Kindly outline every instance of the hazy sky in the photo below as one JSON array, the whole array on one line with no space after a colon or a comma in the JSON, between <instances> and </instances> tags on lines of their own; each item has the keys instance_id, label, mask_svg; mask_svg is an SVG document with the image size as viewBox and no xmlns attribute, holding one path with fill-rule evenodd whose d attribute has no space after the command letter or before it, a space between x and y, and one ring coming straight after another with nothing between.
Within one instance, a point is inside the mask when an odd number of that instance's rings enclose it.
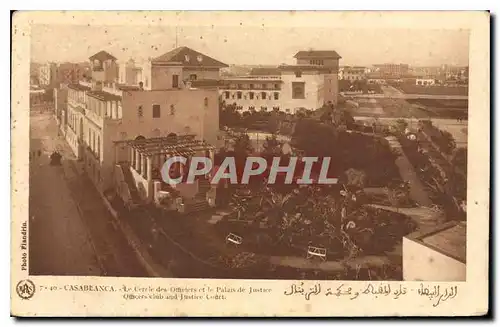
<instances>
[{"instance_id":1,"label":"hazy sky","mask_svg":"<svg viewBox=\"0 0 500 327\"><path fill-rule=\"evenodd\" d=\"M469 35L468 30L380 29L350 29L303 27L293 27L221 26L182 27L135 25L130 26L60 25L33 25L32 30L31 60L37 62L86 61L89 56L101 50L107 51L119 59L156 57L174 48L176 44L176 33L178 46L187 46L228 64L276 65L282 63L293 63L293 55L300 50L335 50L342 56L341 65L366 65L389 62L423 66L432 66L444 64L461 65L468 65Z\"/></svg>"}]
</instances>

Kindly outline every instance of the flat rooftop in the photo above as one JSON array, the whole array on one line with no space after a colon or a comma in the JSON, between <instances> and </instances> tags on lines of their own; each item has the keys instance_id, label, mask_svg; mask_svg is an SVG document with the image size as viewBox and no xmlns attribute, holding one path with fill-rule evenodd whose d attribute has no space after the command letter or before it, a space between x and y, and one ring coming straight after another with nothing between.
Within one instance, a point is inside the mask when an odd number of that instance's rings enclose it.
<instances>
[{"instance_id":1,"label":"flat rooftop","mask_svg":"<svg viewBox=\"0 0 500 327\"><path fill-rule=\"evenodd\" d=\"M467 242L466 233L466 222L450 222L439 226L430 231L420 232L420 231L409 235L408 238L443 254L453 258L461 262L466 263L466 246Z\"/></svg>"}]
</instances>

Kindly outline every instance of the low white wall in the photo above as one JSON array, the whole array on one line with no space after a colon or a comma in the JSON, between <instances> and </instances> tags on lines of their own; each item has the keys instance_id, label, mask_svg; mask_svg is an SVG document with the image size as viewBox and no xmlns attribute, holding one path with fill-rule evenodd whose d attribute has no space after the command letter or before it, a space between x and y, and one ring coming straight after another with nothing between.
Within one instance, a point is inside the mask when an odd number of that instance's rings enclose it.
<instances>
[{"instance_id":1,"label":"low white wall","mask_svg":"<svg viewBox=\"0 0 500 327\"><path fill-rule=\"evenodd\" d=\"M406 281L466 281L466 265L461 262L436 251L433 249L405 237L403 240L403 279Z\"/></svg>"}]
</instances>

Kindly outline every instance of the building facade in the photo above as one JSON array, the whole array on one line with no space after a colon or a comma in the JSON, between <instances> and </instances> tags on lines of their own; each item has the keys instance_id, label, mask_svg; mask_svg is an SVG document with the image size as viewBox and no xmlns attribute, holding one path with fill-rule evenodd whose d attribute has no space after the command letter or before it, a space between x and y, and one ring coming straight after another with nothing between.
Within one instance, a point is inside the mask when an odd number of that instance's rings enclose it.
<instances>
[{"instance_id":1,"label":"building facade","mask_svg":"<svg viewBox=\"0 0 500 327\"><path fill-rule=\"evenodd\" d=\"M58 71L57 64L55 63L44 63L46 64L41 64L39 67L39 72L38 77L39 85L43 87L52 87L56 84L58 75Z\"/></svg>"},{"instance_id":2,"label":"building facade","mask_svg":"<svg viewBox=\"0 0 500 327\"><path fill-rule=\"evenodd\" d=\"M336 104L338 100L338 77L340 56L334 51L300 51L295 55L296 65L282 65L276 68L256 69L251 72L250 76L230 77L218 81L221 97L224 102L235 105L240 111L259 110L269 111L277 110L292 114L302 109L315 110L329 102ZM198 85L203 82L197 81Z\"/></svg>"},{"instance_id":3,"label":"building facade","mask_svg":"<svg viewBox=\"0 0 500 327\"><path fill-rule=\"evenodd\" d=\"M432 78L416 78L415 83L415 85L422 86L432 86L436 84L436 80Z\"/></svg>"},{"instance_id":4,"label":"building facade","mask_svg":"<svg viewBox=\"0 0 500 327\"><path fill-rule=\"evenodd\" d=\"M223 101L227 104L231 104L235 105L237 110L246 111L257 111L286 110L283 108L282 89L283 82L281 74L273 76L251 76L237 77L224 79L220 85L220 94Z\"/></svg>"},{"instance_id":5,"label":"building facade","mask_svg":"<svg viewBox=\"0 0 500 327\"><path fill-rule=\"evenodd\" d=\"M219 124L218 119L219 96L217 88L196 89L183 84L173 87L172 71L178 71L179 66L174 66L172 70L162 76L153 68L150 76L155 76L147 89L143 86L145 82L137 78L144 77L144 70L135 80L126 79L140 85L129 85L117 83L120 79L116 58L108 53L102 51L89 58L92 69L91 79L68 85L67 108L67 119L65 123L66 139L76 156L84 162L86 171L98 190L104 192L116 186L115 176L118 163L128 163L126 170L134 171L135 180L146 179L148 187L142 194L146 197L141 200L148 202L154 199L153 188L154 182L144 169L140 172L135 171L131 161L129 141L139 139L156 139L173 135L190 135L195 139L208 144L216 144ZM131 78L129 74L125 74L125 78ZM201 64L197 69L204 70Z\"/></svg>"},{"instance_id":6,"label":"building facade","mask_svg":"<svg viewBox=\"0 0 500 327\"><path fill-rule=\"evenodd\" d=\"M443 281L466 281L466 222L451 221L442 225L437 226L424 232L418 231L403 238L403 280L408 281L430 281L434 282Z\"/></svg>"},{"instance_id":7,"label":"building facade","mask_svg":"<svg viewBox=\"0 0 500 327\"><path fill-rule=\"evenodd\" d=\"M90 74L90 65L87 63L71 63L67 62L58 64L56 63L49 63L41 65L39 67L38 79L40 86L48 88L54 88L59 86L62 84L76 83L80 80L84 78L84 76Z\"/></svg>"},{"instance_id":8,"label":"building facade","mask_svg":"<svg viewBox=\"0 0 500 327\"><path fill-rule=\"evenodd\" d=\"M340 67L339 72L339 79L342 80L354 81L357 80L366 80L368 71L369 70L365 67L356 66L352 67L348 66L343 66L345 67Z\"/></svg>"},{"instance_id":9,"label":"building facade","mask_svg":"<svg viewBox=\"0 0 500 327\"><path fill-rule=\"evenodd\" d=\"M408 75L409 73L409 65L407 64L403 64L383 63L385 64L380 64L374 65L374 70L380 74L387 77L394 78L401 78Z\"/></svg>"}]
</instances>

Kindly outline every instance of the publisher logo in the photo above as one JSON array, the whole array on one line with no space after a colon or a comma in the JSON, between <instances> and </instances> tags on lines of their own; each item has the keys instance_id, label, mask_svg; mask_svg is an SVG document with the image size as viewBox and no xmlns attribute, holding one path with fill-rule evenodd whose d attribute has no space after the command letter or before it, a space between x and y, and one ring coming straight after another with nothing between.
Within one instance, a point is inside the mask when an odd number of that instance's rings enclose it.
<instances>
[{"instance_id":1,"label":"publisher logo","mask_svg":"<svg viewBox=\"0 0 500 327\"><path fill-rule=\"evenodd\" d=\"M16 287L16 291L20 298L25 299L30 299L35 293L35 287L34 283L30 280L23 280L18 283Z\"/></svg>"}]
</instances>

